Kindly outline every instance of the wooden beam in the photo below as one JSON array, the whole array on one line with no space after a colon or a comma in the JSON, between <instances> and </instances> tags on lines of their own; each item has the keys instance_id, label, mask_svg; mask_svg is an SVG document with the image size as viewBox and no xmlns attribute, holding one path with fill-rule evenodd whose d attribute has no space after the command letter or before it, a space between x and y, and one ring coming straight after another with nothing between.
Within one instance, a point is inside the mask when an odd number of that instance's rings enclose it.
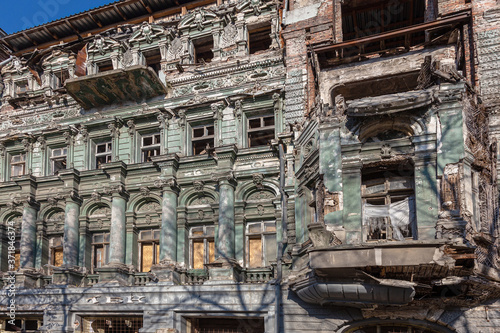
<instances>
[{"instance_id":1,"label":"wooden beam","mask_svg":"<svg viewBox=\"0 0 500 333\"><path fill-rule=\"evenodd\" d=\"M53 34L50 30L49 31L47 27L43 26L43 30L47 33L51 35L55 40L59 40L59 38L54 32Z\"/></svg>"},{"instance_id":2,"label":"wooden beam","mask_svg":"<svg viewBox=\"0 0 500 333\"><path fill-rule=\"evenodd\" d=\"M101 28L103 27L102 23L97 19L89 12L88 15L94 22L95 23Z\"/></svg>"},{"instance_id":3,"label":"wooden beam","mask_svg":"<svg viewBox=\"0 0 500 333\"><path fill-rule=\"evenodd\" d=\"M6 41L4 39L0 39L0 43L4 44L6 48L7 47L10 50L17 52L18 50L11 45Z\"/></svg>"},{"instance_id":4,"label":"wooden beam","mask_svg":"<svg viewBox=\"0 0 500 333\"><path fill-rule=\"evenodd\" d=\"M67 18L65 21L72 29L76 34L80 34L80 32Z\"/></svg>"},{"instance_id":5,"label":"wooden beam","mask_svg":"<svg viewBox=\"0 0 500 333\"><path fill-rule=\"evenodd\" d=\"M148 12L150 14L154 13L153 12L149 5L146 5L143 0L139 0L142 6L145 7L145 8Z\"/></svg>"},{"instance_id":6,"label":"wooden beam","mask_svg":"<svg viewBox=\"0 0 500 333\"><path fill-rule=\"evenodd\" d=\"M120 8L115 4L114 6L113 4L113 7L117 13L121 16L123 20L127 20L127 17L126 16Z\"/></svg>"},{"instance_id":7,"label":"wooden beam","mask_svg":"<svg viewBox=\"0 0 500 333\"><path fill-rule=\"evenodd\" d=\"M26 32L23 32L23 36L29 40L33 45L37 46L38 44L38 43L28 36Z\"/></svg>"}]
</instances>

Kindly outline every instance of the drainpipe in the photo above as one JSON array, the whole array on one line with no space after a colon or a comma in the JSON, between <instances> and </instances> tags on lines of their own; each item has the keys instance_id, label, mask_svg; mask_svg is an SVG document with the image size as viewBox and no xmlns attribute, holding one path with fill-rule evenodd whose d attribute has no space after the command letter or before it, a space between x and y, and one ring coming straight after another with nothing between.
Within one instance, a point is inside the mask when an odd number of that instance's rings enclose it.
<instances>
[{"instance_id":1,"label":"drainpipe","mask_svg":"<svg viewBox=\"0 0 500 333\"><path fill-rule=\"evenodd\" d=\"M285 246L287 242L287 197L285 191L284 191L286 174L285 176L285 160L283 144L281 141L278 146L279 148L280 170L280 181L279 188L281 196L282 213L282 217L281 226L282 236L281 240L278 244L277 259L277 275L275 283L275 333L280 333L280 319L281 293L282 269L282 261L283 253Z\"/></svg>"},{"instance_id":2,"label":"drainpipe","mask_svg":"<svg viewBox=\"0 0 500 333\"><path fill-rule=\"evenodd\" d=\"M11 60L13 59L13 56L10 56L9 58L1 62L0 63L0 67L1 67L6 64Z\"/></svg>"},{"instance_id":3,"label":"drainpipe","mask_svg":"<svg viewBox=\"0 0 500 333\"><path fill-rule=\"evenodd\" d=\"M284 7L282 15L282 19L281 26L286 25L286 14L288 10L288 1L290 0L284 0Z\"/></svg>"}]
</instances>

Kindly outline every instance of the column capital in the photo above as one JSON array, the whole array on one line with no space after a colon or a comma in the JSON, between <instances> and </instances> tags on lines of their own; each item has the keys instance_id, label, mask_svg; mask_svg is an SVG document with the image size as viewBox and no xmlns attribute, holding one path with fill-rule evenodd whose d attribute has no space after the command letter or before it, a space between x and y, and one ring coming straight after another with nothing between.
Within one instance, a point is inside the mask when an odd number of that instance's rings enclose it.
<instances>
[{"instance_id":1,"label":"column capital","mask_svg":"<svg viewBox=\"0 0 500 333\"><path fill-rule=\"evenodd\" d=\"M180 192L180 186L179 186L175 177L172 177L168 178L160 178L154 181L154 186L158 188L162 189L162 191L168 191L173 192L177 194Z\"/></svg>"},{"instance_id":2,"label":"column capital","mask_svg":"<svg viewBox=\"0 0 500 333\"><path fill-rule=\"evenodd\" d=\"M215 181L219 183L219 185L231 185L232 187L236 187L237 183L237 181L232 170L228 171L226 171L214 173L211 178Z\"/></svg>"},{"instance_id":3,"label":"column capital","mask_svg":"<svg viewBox=\"0 0 500 333\"><path fill-rule=\"evenodd\" d=\"M39 202L35 200L35 195L31 193L17 193L19 194L11 195L10 199L12 200L6 205L11 209L14 209L19 206L23 206L25 208L29 207L34 208L37 210L41 207Z\"/></svg>"},{"instance_id":4,"label":"column capital","mask_svg":"<svg viewBox=\"0 0 500 333\"><path fill-rule=\"evenodd\" d=\"M77 191L73 189L68 192L64 192L62 191L58 192L54 195L47 198L47 202L51 205L56 206L60 200L61 201L66 203L70 202L73 202L79 205L81 205L83 201L83 199L79 196Z\"/></svg>"},{"instance_id":5,"label":"column capital","mask_svg":"<svg viewBox=\"0 0 500 333\"><path fill-rule=\"evenodd\" d=\"M118 197L118 196L123 198L128 201L129 196L128 192L122 184L110 184L112 185L105 186L103 189L103 193L107 195L111 195L114 197Z\"/></svg>"}]
</instances>

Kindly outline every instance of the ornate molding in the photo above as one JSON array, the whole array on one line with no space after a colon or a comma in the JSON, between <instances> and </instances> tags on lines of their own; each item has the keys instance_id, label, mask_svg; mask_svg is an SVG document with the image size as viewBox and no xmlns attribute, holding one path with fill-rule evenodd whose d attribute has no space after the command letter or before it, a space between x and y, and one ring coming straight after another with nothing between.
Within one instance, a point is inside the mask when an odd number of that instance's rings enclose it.
<instances>
[{"instance_id":1,"label":"ornate molding","mask_svg":"<svg viewBox=\"0 0 500 333\"><path fill-rule=\"evenodd\" d=\"M256 187L256 188L261 189L265 188L264 187L263 185L264 175L260 173L254 173L253 175L252 173L253 182Z\"/></svg>"},{"instance_id":2,"label":"ornate molding","mask_svg":"<svg viewBox=\"0 0 500 333\"><path fill-rule=\"evenodd\" d=\"M204 192L204 185L205 185L204 181L198 180L194 181L193 182L193 186L198 195L200 195L202 196Z\"/></svg>"},{"instance_id":3,"label":"ornate molding","mask_svg":"<svg viewBox=\"0 0 500 333\"><path fill-rule=\"evenodd\" d=\"M129 194L126 190L123 184L115 184L113 185L105 186L103 190L103 194L110 195L117 195L121 196L125 198L128 198Z\"/></svg>"},{"instance_id":4,"label":"ornate molding","mask_svg":"<svg viewBox=\"0 0 500 333\"><path fill-rule=\"evenodd\" d=\"M136 126L133 120L131 119L127 121L127 125L128 129L127 130L130 137L133 137L135 133L135 130Z\"/></svg>"},{"instance_id":5,"label":"ornate molding","mask_svg":"<svg viewBox=\"0 0 500 333\"><path fill-rule=\"evenodd\" d=\"M234 188L237 184L237 181L235 176L234 175L233 171L225 171L223 172L213 173L211 179L219 183L219 185L223 185L228 184L233 186Z\"/></svg>"},{"instance_id":6,"label":"ornate molding","mask_svg":"<svg viewBox=\"0 0 500 333\"><path fill-rule=\"evenodd\" d=\"M148 186L144 186L139 188L141 195L146 196L146 197L149 196L149 195L151 191L149 187Z\"/></svg>"},{"instance_id":7,"label":"ornate molding","mask_svg":"<svg viewBox=\"0 0 500 333\"><path fill-rule=\"evenodd\" d=\"M10 199L12 200L6 205L12 210L19 206L28 207L28 206L37 209L39 209L40 205L35 199L34 195L30 193L26 194L21 194L17 193L19 194L11 194Z\"/></svg>"},{"instance_id":8,"label":"ornate molding","mask_svg":"<svg viewBox=\"0 0 500 333\"><path fill-rule=\"evenodd\" d=\"M167 190L169 189L177 193L178 194L180 190L180 186L178 184L176 178L172 177L170 178L160 178L155 180L154 182L154 186L163 190Z\"/></svg>"},{"instance_id":9,"label":"ornate molding","mask_svg":"<svg viewBox=\"0 0 500 333\"><path fill-rule=\"evenodd\" d=\"M83 142L86 143L87 143L89 138L89 134L86 126L82 125L79 130L79 133L82 138Z\"/></svg>"}]
</instances>

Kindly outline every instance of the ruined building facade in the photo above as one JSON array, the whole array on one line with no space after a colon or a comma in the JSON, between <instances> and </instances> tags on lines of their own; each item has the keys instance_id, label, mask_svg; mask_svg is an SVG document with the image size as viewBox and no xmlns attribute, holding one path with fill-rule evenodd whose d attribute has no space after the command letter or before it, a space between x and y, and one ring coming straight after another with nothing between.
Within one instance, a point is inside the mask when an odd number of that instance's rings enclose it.
<instances>
[{"instance_id":1,"label":"ruined building facade","mask_svg":"<svg viewBox=\"0 0 500 333\"><path fill-rule=\"evenodd\" d=\"M197 332L415 332L428 333L497 332L500 325L498 235L497 140L500 135L500 61L497 54L500 43L500 4L493 0L290 0L192 1L124 0L0 38L0 209L1 331L186 333ZM12 299L15 303L15 320L11 322Z\"/></svg>"}]
</instances>

